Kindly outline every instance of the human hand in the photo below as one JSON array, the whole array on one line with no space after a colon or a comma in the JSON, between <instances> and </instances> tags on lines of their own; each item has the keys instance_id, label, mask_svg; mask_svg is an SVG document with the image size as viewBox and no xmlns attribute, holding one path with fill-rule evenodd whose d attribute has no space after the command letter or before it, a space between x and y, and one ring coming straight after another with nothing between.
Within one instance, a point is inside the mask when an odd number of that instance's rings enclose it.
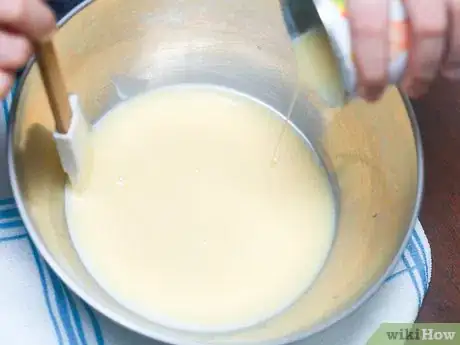
<instances>
[{"instance_id":1,"label":"human hand","mask_svg":"<svg viewBox=\"0 0 460 345\"><path fill-rule=\"evenodd\" d=\"M411 97L419 97L425 93L434 79L439 74L452 79L460 78L460 0L402 0L409 18L409 47L408 64L400 85L402 89ZM347 0L348 11L350 19L353 46L356 62L358 77L358 92L361 97L369 101L375 101L381 96L387 84L390 46L389 41L389 25L388 21L390 0Z\"/></svg>"},{"instance_id":2,"label":"human hand","mask_svg":"<svg viewBox=\"0 0 460 345\"><path fill-rule=\"evenodd\" d=\"M31 42L34 40L42 40L52 33L56 26L54 14L49 8L43 0L0 0L0 99L6 96L14 81L15 71L23 66L27 62L33 51Z\"/></svg>"}]
</instances>

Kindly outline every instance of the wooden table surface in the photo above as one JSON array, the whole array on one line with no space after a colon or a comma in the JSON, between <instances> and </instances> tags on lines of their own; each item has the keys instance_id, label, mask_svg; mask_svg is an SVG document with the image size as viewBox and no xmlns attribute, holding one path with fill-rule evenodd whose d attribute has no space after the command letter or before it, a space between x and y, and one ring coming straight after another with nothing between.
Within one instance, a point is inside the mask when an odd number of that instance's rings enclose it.
<instances>
[{"instance_id":1,"label":"wooden table surface","mask_svg":"<svg viewBox=\"0 0 460 345\"><path fill-rule=\"evenodd\" d=\"M421 99L412 102L419 124L423 142L425 165L425 191L420 218L431 245L433 261L433 273L431 287L426 297L418 318L418 322L460 322L460 82L453 83L443 80L438 80L427 95Z\"/></svg>"}]
</instances>

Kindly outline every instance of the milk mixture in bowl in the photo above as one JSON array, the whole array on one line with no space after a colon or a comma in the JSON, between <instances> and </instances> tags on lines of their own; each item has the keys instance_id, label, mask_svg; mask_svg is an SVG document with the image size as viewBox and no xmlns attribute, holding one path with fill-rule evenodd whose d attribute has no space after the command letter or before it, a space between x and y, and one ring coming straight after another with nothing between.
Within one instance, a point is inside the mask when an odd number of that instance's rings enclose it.
<instances>
[{"instance_id":1,"label":"milk mixture in bowl","mask_svg":"<svg viewBox=\"0 0 460 345\"><path fill-rule=\"evenodd\" d=\"M308 289L322 268L333 242L335 221L335 204L328 176L302 136L290 126L283 136L275 162L273 157L280 133L285 123L284 119L272 109L254 99L227 89L209 86L189 85L161 89L140 95L115 107L98 122L92 134L94 157L91 175L83 189L66 189L66 215L73 243L87 269L104 289L127 308L155 322L171 327L196 331L227 331L250 326L270 318L288 307Z\"/></svg>"}]
</instances>

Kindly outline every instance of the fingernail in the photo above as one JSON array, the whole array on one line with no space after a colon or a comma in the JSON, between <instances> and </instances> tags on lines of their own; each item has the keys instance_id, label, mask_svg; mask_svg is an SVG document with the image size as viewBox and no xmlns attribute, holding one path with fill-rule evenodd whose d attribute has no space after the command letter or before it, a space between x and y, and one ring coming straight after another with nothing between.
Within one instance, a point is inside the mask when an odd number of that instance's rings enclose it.
<instances>
[{"instance_id":1,"label":"fingernail","mask_svg":"<svg viewBox=\"0 0 460 345\"><path fill-rule=\"evenodd\" d=\"M403 80L400 84L400 88L407 96L411 98L415 98L416 97L414 91L412 83L409 79L403 79Z\"/></svg>"},{"instance_id":2,"label":"fingernail","mask_svg":"<svg viewBox=\"0 0 460 345\"><path fill-rule=\"evenodd\" d=\"M406 93L411 89L411 85L412 83L410 79L406 77L404 78L403 78L400 84L401 89L403 89Z\"/></svg>"},{"instance_id":3,"label":"fingernail","mask_svg":"<svg viewBox=\"0 0 460 345\"><path fill-rule=\"evenodd\" d=\"M415 98L415 95L414 90L411 84L407 82L402 82L401 85L400 89L409 97L411 98Z\"/></svg>"},{"instance_id":4,"label":"fingernail","mask_svg":"<svg viewBox=\"0 0 460 345\"><path fill-rule=\"evenodd\" d=\"M378 100L381 94L381 88L379 87L359 87L357 91L360 97L368 102L374 102Z\"/></svg>"},{"instance_id":5,"label":"fingernail","mask_svg":"<svg viewBox=\"0 0 460 345\"><path fill-rule=\"evenodd\" d=\"M410 94L412 98L417 98L422 96L428 92L432 81L430 79L429 81L425 80L416 80L409 86L408 90L410 90Z\"/></svg>"},{"instance_id":6,"label":"fingernail","mask_svg":"<svg viewBox=\"0 0 460 345\"><path fill-rule=\"evenodd\" d=\"M442 76L448 79L460 79L460 66L456 65L458 66L452 67L454 66L447 66L444 68L442 68L441 73Z\"/></svg>"},{"instance_id":7,"label":"fingernail","mask_svg":"<svg viewBox=\"0 0 460 345\"><path fill-rule=\"evenodd\" d=\"M412 89L408 89L406 92L407 96L412 99L417 99L419 96L420 98L420 94L415 91Z\"/></svg>"}]
</instances>

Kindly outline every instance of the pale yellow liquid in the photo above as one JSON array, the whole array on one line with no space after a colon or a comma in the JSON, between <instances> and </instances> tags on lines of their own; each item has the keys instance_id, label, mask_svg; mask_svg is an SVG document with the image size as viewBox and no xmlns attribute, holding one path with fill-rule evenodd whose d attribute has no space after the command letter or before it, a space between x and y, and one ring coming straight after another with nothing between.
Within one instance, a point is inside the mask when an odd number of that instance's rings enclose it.
<instances>
[{"instance_id":1,"label":"pale yellow liquid","mask_svg":"<svg viewBox=\"0 0 460 345\"><path fill-rule=\"evenodd\" d=\"M228 90L204 86L184 86L163 89L141 95L114 108L96 126L93 133L94 162L91 177L83 191L73 191L69 185L66 194L66 214L73 242L85 266L104 289L126 307L143 316L164 325L192 330L230 330L252 325L267 319L291 305L313 282L325 262L333 241L335 220L334 201L328 178L302 137L289 126L280 145L277 164L272 164L274 146L278 139L284 122L273 110L252 99Z\"/></svg>"},{"instance_id":2,"label":"pale yellow liquid","mask_svg":"<svg viewBox=\"0 0 460 345\"><path fill-rule=\"evenodd\" d=\"M308 31L296 39L293 43L294 52L296 57L298 72L299 84L307 89L311 92L309 96L311 102L316 103L315 96L319 97L318 101L322 103L317 106L323 105L333 108L345 106L346 100L346 94L337 60L329 42L328 36L324 29L316 28Z\"/></svg>"},{"instance_id":3,"label":"pale yellow liquid","mask_svg":"<svg viewBox=\"0 0 460 345\"><path fill-rule=\"evenodd\" d=\"M274 163L278 161L279 151L295 104L298 98L301 89L305 89L308 93L309 102L321 109L325 107L334 108L339 108L344 106L346 102L346 94L337 60L330 44L328 36L325 30L320 28L314 28L304 33L294 40L293 45L294 54L296 59L298 73L297 78L297 87L285 119L285 125L281 130L273 156Z\"/></svg>"}]
</instances>

